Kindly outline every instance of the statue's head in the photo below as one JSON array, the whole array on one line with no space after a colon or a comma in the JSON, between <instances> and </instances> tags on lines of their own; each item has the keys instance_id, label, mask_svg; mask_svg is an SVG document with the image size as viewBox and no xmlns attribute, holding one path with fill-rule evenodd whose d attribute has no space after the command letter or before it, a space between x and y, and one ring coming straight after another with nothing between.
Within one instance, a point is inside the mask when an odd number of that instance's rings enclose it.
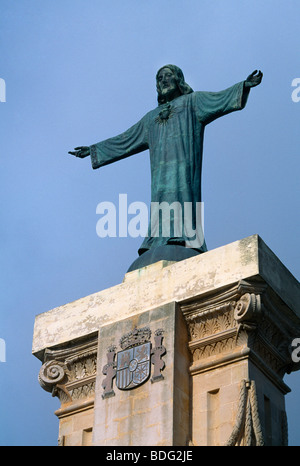
<instances>
[{"instance_id":1,"label":"statue's head","mask_svg":"<svg viewBox=\"0 0 300 466\"><path fill-rule=\"evenodd\" d=\"M193 89L185 82L184 77L182 70L178 67L174 65L169 64L164 66L159 69L156 75L156 85L158 96L158 101L159 105L171 100L181 95L192 93Z\"/></svg>"}]
</instances>

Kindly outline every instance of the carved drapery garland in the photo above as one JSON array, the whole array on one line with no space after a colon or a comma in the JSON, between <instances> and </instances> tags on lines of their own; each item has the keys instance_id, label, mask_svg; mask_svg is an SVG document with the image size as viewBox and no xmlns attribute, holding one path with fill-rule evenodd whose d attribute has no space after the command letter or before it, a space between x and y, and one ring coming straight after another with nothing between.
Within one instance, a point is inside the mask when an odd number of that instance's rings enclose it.
<instances>
[{"instance_id":1,"label":"carved drapery garland","mask_svg":"<svg viewBox=\"0 0 300 466\"><path fill-rule=\"evenodd\" d=\"M242 442L246 446L264 446L264 441L259 416L255 382L247 380L242 380L241 384L239 402L236 422L232 432L225 446L234 446Z\"/></svg>"},{"instance_id":2,"label":"carved drapery garland","mask_svg":"<svg viewBox=\"0 0 300 466\"><path fill-rule=\"evenodd\" d=\"M97 353L97 336L88 342L79 343L72 348L64 349L46 350L44 357L45 361L40 370L38 378L39 382L43 389L52 393L52 396L57 396L62 403L78 400L90 397L94 395L95 388Z\"/></svg>"},{"instance_id":3,"label":"carved drapery garland","mask_svg":"<svg viewBox=\"0 0 300 466\"><path fill-rule=\"evenodd\" d=\"M251 446L265 446L259 415L255 381L243 380L241 382L238 408L235 425L230 436L224 446L234 446L238 445ZM286 411L281 411L281 424L282 446L288 446L288 429Z\"/></svg>"}]
</instances>

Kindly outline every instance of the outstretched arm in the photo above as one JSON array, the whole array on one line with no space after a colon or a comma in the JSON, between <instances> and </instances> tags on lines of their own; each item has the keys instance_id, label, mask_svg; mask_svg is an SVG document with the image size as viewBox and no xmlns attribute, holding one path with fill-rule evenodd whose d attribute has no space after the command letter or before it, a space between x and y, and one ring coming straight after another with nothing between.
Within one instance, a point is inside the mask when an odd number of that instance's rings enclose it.
<instances>
[{"instance_id":1,"label":"outstretched arm","mask_svg":"<svg viewBox=\"0 0 300 466\"><path fill-rule=\"evenodd\" d=\"M219 92L194 92L196 116L198 116L199 120L207 124L218 118L234 111L240 110L244 108L251 88L260 84L263 76L262 72L256 70L248 76L245 81L243 81L234 85L229 88Z\"/></svg>"},{"instance_id":2,"label":"outstretched arm","mask_svg":"<svg viewBox=\"0 0 300 466\"><path fill-rule=\"evenodd\" d=\"M119 135L89 146L79 146L74 149L74 151L69 151L70 154L79 158L84 158L90 155L92 166L95 169L114 162L142 151L148 148L147 125L147 118L144 117L137 123L123 133Z\"/></svg>"}]
</instances>

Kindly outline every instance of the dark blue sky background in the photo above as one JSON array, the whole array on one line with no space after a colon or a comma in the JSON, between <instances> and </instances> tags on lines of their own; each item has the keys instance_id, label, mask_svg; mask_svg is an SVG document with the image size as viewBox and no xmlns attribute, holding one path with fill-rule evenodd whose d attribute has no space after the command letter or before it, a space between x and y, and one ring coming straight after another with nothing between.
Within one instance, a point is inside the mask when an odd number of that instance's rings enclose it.
<instances>
[{"instance_id":1,"label":"dark blue sky background","mask_svg":"<svg viewBox=\"0 0 300 466\"><path fill-rule=\"evenodd\" d=\"M0 77L6 81L6 102L0 102L1 212L0 246L1 250L1 294L0 337L6 341L6 362L0 364L0 445L57 445L58 421L53 413L60 403L40 388L37 378L41 363L30 354L35 315L119 283L136 255L143 238L99 238L96 234L96 205L104 200L118 203L119 194L126 193L129 201L150 201L150 165L147 151L93 172L89 159L81 160L72 157L66 153L77 145L89 145L124 131L156 105L155 73L163 64L174 63L183 69L186 80L194 90L218 91L244 79L255 69L262 69L264 76L262 85L252 90L246 109L218 120L206 128L203 170L203 198L205 205L205 232L208 248L212 249L257 233L295 276L299 279L299 128L300 104L292 101L292 80L300 76L299 23L300 5L298 0L254 0L247 2L236 0L151 0L55 0L0 0ZM286 397L291 445L300 445L299 373L284 377L293 392Z\"/></svg>"}]
</instances>

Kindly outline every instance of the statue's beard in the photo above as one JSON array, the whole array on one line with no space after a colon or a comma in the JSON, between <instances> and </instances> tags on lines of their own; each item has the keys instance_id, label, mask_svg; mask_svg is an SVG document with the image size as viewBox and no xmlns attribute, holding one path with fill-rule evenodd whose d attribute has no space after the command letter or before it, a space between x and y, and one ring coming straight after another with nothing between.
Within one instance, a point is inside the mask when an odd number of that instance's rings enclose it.
<instances>
[{"instance_id":1,"label":"statue's beard","mask_svg":"<svg viewBox=\"0 0 300 466\"><path fill-rule=\"evenodd\" d=\"M181 95L181 93L178 87L173 87L169 88L165 88L165 90L160 91L159 94L160 100L165 101L170 101L177 97Z\"/></svg>"}]
</instances>

